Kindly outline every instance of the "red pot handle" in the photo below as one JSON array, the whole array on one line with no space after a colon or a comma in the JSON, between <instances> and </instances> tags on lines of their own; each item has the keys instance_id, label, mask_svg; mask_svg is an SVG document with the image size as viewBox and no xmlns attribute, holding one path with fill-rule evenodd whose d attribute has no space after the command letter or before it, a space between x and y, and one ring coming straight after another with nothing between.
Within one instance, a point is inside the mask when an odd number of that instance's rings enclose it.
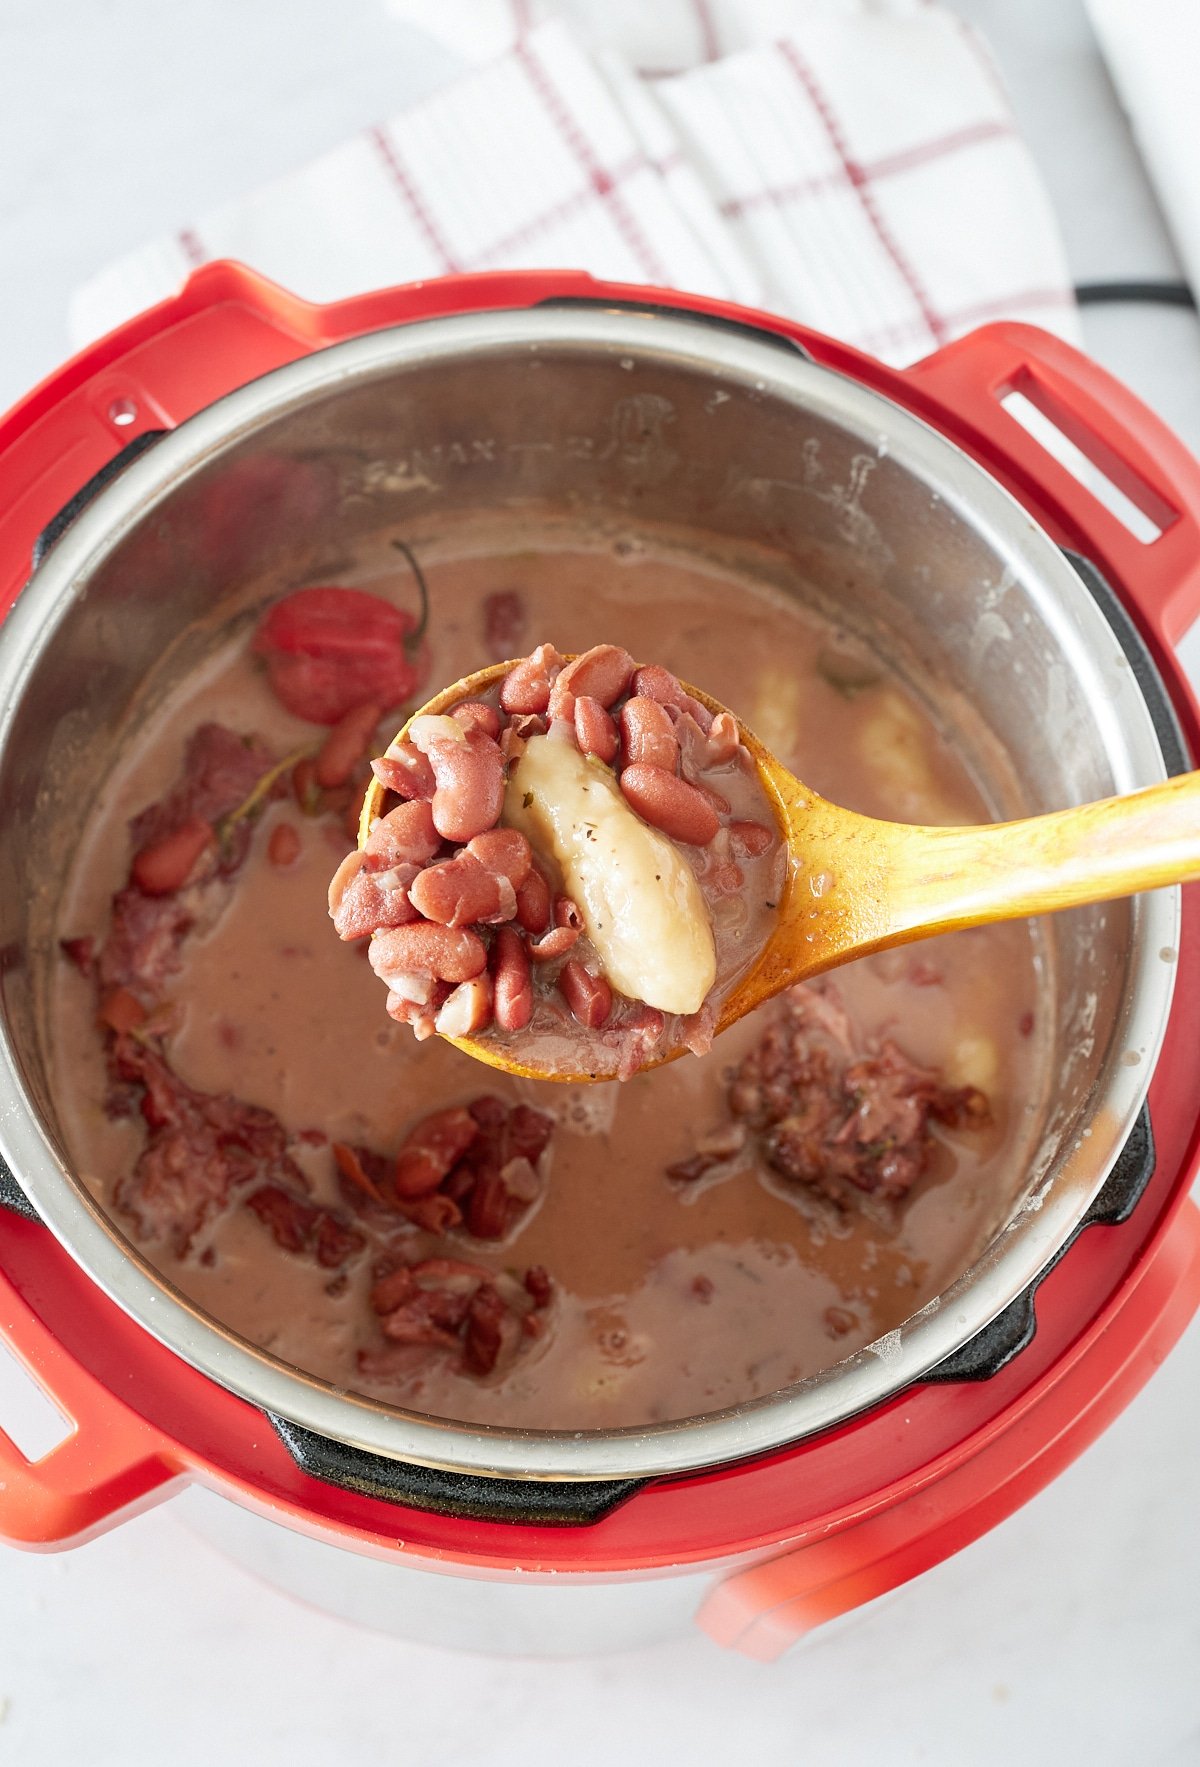
<instances>
[{"instance_id":1,"label":"red pot handle","mask_svg":"<svg viewBox=\"0 0 1200 1767\"><path fill-rule=\"evenodd\" d=\"M165 1498L184 1471L171 1443L108 1391L69 1356L10 1282L0 1275L0 1337L72 1426L70 1433L41 1457L31 1462L0 1429L0 1540L19 1546L42 1549L77 1544Z\"/></svg>"},{"instance_id":2,"label":"red pot handle","mask_svg":"<svg viewBox=\"0 0 1200 1767\"><path fill-rule=\"evenodd\" d=\"M1134 1396L1172 1348L1200 1305L1200 1209L1188 1200L1146 1264L1115 1317L1097 1321L1081 1354L1056 1378L1053 1370L1012 1425L981 1444L956 1451L953 1465L898 1504L821 1541L726 1577L709 1592L697 1615L697 1623L716 1642L759 1661L773 1661L803 1634L905 1583L975 1540L1037 1493L1090 1444Z\"/></svg>"},{"instance_id":3,"label":"red pot handle","mask_svg":"<svg viewBox=\"0 0 1200 1767\"><path fill-rule=\"evenodd\" d=\"M1133 614L1141 614L1148 636L1173 647L1200 613L1200 464L1171 429L1125 386L1072 346L1036 327L1000 322L967 335L905 371L913 408L955 437L1030 506L1043 512L1057 539L1089 556L1118 589L1125 589ZM1155 538L1141 540L1007 410L1001 401L1010 393L1020 393L1046 417L1160 530Z\"/></svg>"}]
</instances>

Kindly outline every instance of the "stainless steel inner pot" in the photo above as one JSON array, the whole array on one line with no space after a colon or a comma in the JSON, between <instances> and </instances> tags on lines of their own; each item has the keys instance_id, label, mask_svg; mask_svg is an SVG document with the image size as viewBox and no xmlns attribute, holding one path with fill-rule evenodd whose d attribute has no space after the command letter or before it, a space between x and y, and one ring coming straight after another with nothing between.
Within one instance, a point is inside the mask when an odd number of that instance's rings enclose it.
<instances>
[{"instance_id":1,"label":"stainless steel inner pot","mask_svg":"<svg viewBox=\"0 0 1200 1767\"><path fill-rule=\"evenodd\" d=\"M0 1146L36 1209L82 1267L135 1319L189 1362L255 1404L330 1438L395 1458L482 1473L564 1479L656 1474L718 1464L827 1428L906 1386L968 1340L1020 1293L1070 1235L1106 1177L1141 1106L1167 1021L1179 914L1177 890L1055 917L1046 930L1053 1022L1049 1107L998 1234L963 1278L903 1328L816 1378L733 1410L647 1429L571 1434L455 1426L332 1390L233 1336L171 1289L95 1206L68 1164L52 1099L39 988L73 833L92 788L129 728L147 675L186 631L209 630L282 587L331 571L388 530L442 542L483 513L594 533L666 528L703 550L756 547L765 572L872 638L965 729L981 715L991 735L967 737L1006 814L1030 813L1137 788L1165 775L1150 717L1120 647L1070 566L1019 505L946 439L880 397L769 339L713 328L687 316L581 307L469 315L408 325L328 349L249 384L167 435L98 496L60 538L0 630L0 948Z\"/></svg>"}]
</instances>

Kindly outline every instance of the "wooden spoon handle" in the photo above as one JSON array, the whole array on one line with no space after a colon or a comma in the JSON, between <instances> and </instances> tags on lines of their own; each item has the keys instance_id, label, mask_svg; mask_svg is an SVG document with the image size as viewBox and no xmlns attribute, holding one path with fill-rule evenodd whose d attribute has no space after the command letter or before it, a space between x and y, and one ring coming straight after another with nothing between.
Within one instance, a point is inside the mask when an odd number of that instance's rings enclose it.
<instances>
[{"instance_id":1,"label":"wooden spoon handle","mask_svg":"<svg viewBox=\"0 0 1200 1767\"><path fill-rule=\"evenodd\" d=\"M875 830L891 830L879 855L884 944L902 943L909 937L1016 918L1129 895L1200 876L1200 772L1193 772L1129 795L1088 804L1026 820L976 827L916 828L876 823Z\"/></svg>"}]
</instances>

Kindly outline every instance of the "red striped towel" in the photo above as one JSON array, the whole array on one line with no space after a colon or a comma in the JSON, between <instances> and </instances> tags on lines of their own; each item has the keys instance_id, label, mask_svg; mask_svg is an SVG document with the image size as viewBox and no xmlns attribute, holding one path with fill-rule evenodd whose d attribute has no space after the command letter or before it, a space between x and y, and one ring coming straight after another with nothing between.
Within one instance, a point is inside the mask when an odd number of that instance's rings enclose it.
<instances>
[{"instance_id":1,"label":"red striped towel","mask_svg":"<svg viewBox=\"0 0 1200 1767\"><path fill-rule=\"evenodd\" d=\"M465 0L389 0L394 12L457 49L467 66L446 88L288 176L120 260L81 288L72 306L72 332L82 342L171 291L190 267L210 257L235 256L314 301L456 270L546 266L583 268L601 276L673 286L771 307L896 361L911 360L991 317L1023 317L1074 337L1075 317L1065 260L1047 199L984 45L944 7L910 0Z\"/></svg>"}]
</instances>

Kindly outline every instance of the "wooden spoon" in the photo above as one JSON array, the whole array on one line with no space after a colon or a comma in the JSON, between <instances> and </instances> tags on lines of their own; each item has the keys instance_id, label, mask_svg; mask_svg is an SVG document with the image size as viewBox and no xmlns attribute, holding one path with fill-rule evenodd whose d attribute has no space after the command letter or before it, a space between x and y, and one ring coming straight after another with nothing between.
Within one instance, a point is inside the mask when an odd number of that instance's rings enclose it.
<instances>
[{"instance_id":1,"label":"wooden spoon","mask_svg":"<svg viewBox=\"0 0 1200 1767\"><path fill-rule=\"evenodd\" d=\"M739 721L740 738L754 758L788 852L788 866L774 930L755 965L737 982L721 1006L717 1034L784 989L856 958L954 930L1031 916L1120 897L1200 877L1200 771L1183 775L1137 792L1018 821L960 827L909 825L871 818L834 805L798 779ZM517 1058L495 1039L446 1039L491 1066L525 1076L584 1082L595 1076L542 1071ZM493 687L514 664L502 663L474 673L439 693L412 716L442 712ZM384 807L386 790L375 780L366 794L359 831L360 847ZM716 714L729 708L685 682L685 690ZM660 1058L661 1063L685 1052L677 1048Z\"/></svg>"}]
</instances>

